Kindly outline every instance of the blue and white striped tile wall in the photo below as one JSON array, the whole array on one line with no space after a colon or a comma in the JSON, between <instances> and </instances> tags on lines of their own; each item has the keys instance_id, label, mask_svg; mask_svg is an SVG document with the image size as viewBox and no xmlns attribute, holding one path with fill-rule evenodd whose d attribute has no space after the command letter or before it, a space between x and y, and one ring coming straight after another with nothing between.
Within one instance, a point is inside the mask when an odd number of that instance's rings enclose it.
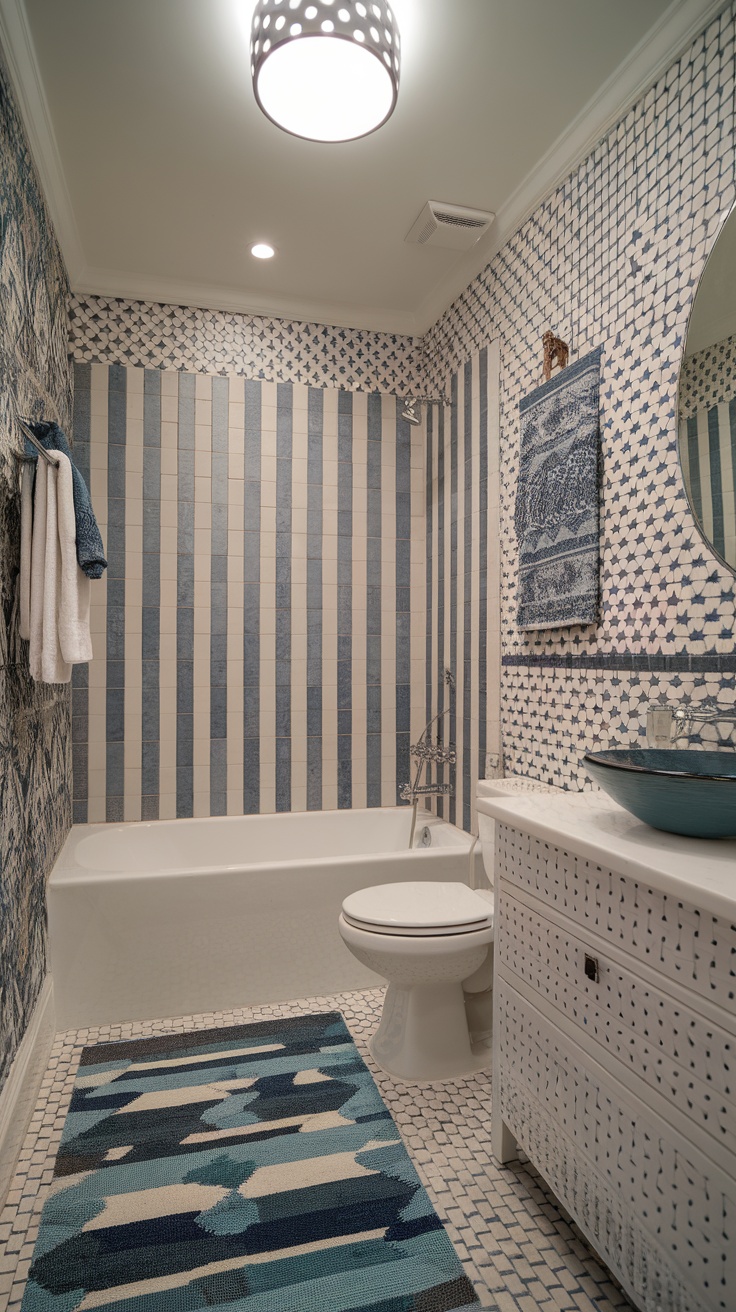
<instances>
[{"instance_id":1,"label":"blue and white striped tile wall","mask_svg":"<svg viewBox=\"0 0 736 1312\"><path fill-rule=\"evenodd\" d=\"M736 193L736 6L732 3L526 222L425 337L432 393L460 383L467 359L494 340L500 344L500 523L497 528L501 550L503 739L506 768L573 788L589 786L580 756L589 747L643 742L646 702L659 697L736 700L736 581L702 543L687 505L677 454L677 405L680 358L691 305L703 264ZM518 403L541 379L543 333L552 328L570 344L573 359L602 345L602 623L525 635L516 626L517 553L513 517L518 469ZM444 646L438 638L434 669L446 662L460 625L444 617ZM437 543L436 568L446 574L455 532L445 525L444 559ZM446 454L440 478L452 482L454 469ZM437 513L447 515L453 496L446 491ZM458 603L447 581L445 606ZM471 664L471 683L478 678L480 656ZM456 810L466 809L461 787Z\"/></svg>"},{"instance_id":2,"label":"blue and white striped tile wall","mask_svg":"<svg viewBox=\"0 0 736 1312\"><path fill-rule=\"evenodd\" d=\"M724 560L736 563L736 337L731 336L692 355L683 364L679 399L680 417L679 451L685 479L696 516L708 539Z\"/></svg>"},{"instance_id":3,"label":"blue and white striped tile wall","mask_svg":"<svg viewBox=\"0 0 736 1312\"><path fill-rule=\"evenodd\" d=\"M147 819L394 804L409 771L408 748L424 711L424 608L411 605L424 583L424 431L398 418L394 397L228 377L76 363L74 432L108 549L109 570L93 596L94 660L74 684L74 808L76 821Z\"/></svg>"},{"instance_id":4,"label":"blue and white striped tile wall","mask_svg":"<svg viewBox=\"0 0 736 1312\"><path fill-rule=\"evenodd\" d=\"M696 517L708 540L723 559L736 565L736 397L696 412L686 419L681 420L679 446L684 478L690 490L690 498Z\"/></svg>"},{"instance_id":5,"label":"blue and white striped tile wall","mask_svg":"<svg viewBox=\"0 0 736 1312\"><path fill-rule=\"evenodd\" d=\"M498 349L495 343L472 356L449 380L450 406L432 406L427 420L426 551L425 567L426 617L425 711L427 720L446 711L441 722L443 741L454 744L458 761L453 771L446 770L443 779L455 782L454 796L434 802L433 809L463 829L476 832L475 781L484 775L487 753L497 756L500 750L500 627L499 584ZM452 698L442 679L446 667L455 676L456 692Z\"/></svg>"}]
</instances>

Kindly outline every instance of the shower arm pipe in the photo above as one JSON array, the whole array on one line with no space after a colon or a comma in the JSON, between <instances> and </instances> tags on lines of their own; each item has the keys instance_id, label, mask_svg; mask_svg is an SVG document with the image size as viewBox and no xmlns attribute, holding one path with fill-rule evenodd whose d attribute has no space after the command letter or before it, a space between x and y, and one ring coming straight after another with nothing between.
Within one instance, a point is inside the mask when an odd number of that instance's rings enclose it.
<instances>
[{"instance_id":1,"label":"shower arm pipe","mask_svg":"<svg viewBox=\"0 0 736 1312\"><path fill-rule=\"evenodd\" d=\"M416 827L418 804L418 797L416 793L414 793L410 831L409 842L409 850L413 849L414 838Z\"/></svg>"},{"instance_id":2,"label":"shower arm pipe","mask_svg":"<svg viewBox=\"0 0 736 1312\"><path fill-rule=\"evenodd\" d=\"M409 841L409 850L413 850L413 845L416 826L418 806L418 789L422 775L422 771L428 767L429 763L427 759L420 757L417 761L413 781L411 785L412 805L412 812ZM437 716L426 726L419 740L419 744L424 740L430 727L440 717Z\"/></svg>"},{"instance_id":3,"label":"shower arm pipe","mask_svg":"<svg viewBox=\"0 0 736 1312\"><path fill-rule=\"evenodd\" d=\"M413 844L416 827L418 804L418 791L423 770L429 770L429 760L423 757L418 759L413 782L411 786L412 800L412 816L410 829L409 850L413 849ZM432 718L425 727L418 741L419 745L426 740L433 726L451 712L448 706Z\"/></svg>"}]
</instances>

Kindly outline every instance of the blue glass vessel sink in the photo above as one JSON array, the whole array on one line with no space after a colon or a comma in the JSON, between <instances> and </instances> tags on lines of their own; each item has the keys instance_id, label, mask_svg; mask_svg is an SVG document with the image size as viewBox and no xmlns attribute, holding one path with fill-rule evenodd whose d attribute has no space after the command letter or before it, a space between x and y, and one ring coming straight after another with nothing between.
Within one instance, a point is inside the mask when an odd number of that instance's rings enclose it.
<instances>
[{"instance_id":1,"label":"blue glass vessel sink","mask_svg":"<svg viewBox=\"0 0 736 1312\"><path fill-rule=\"evenodd\" d=\"M672 749L614 749L584 755L584 762L589 772L600 787L625 809L654 828L672 833L705 838L736 837L736 751L706 751Z\"/></svg>"}]
</instances>

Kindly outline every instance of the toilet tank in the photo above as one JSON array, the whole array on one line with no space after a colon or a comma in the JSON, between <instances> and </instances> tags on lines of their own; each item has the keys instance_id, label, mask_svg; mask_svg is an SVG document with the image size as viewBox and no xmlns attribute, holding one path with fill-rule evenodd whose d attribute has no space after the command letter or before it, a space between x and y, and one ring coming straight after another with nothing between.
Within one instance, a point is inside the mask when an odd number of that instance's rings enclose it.
<instances>
[{"instance_id":1,"label":"toilet tank","mask_svg":"<svg viewBox=\"0 0 736 1312\"><path fill-rule=\"evenodd\" d=\"M513 774L500 778L487 780L483 779L478 781L476 794L478 798L498 797L528 793L559 793L565 791L556 786L522 776ZM494 873L495 845L495 821L489 816L478 811L479 838L486 875L491 886L495 885Z\"/></svg>"}]
</instances>

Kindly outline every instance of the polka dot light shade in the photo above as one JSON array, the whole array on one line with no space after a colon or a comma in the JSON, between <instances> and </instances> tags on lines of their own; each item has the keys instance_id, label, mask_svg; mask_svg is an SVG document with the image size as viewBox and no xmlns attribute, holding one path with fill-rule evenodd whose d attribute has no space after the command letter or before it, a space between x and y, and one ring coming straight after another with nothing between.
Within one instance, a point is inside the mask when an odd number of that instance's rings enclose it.
<instances>
[{"instance_id":1,"label":"polka dot light shade","mask_svg":"<svg viewBox=\"0 0 736 1312\"><path fill-rule=\"evenodd\" d=\"M373 132L390 118L397 101L400 71L400 34L390 5L382 0L256 0L251 33L251 69L256 100L267 117L286 132L310 140L335 142L353 140Z\"/></svg>"}]
</instances>

